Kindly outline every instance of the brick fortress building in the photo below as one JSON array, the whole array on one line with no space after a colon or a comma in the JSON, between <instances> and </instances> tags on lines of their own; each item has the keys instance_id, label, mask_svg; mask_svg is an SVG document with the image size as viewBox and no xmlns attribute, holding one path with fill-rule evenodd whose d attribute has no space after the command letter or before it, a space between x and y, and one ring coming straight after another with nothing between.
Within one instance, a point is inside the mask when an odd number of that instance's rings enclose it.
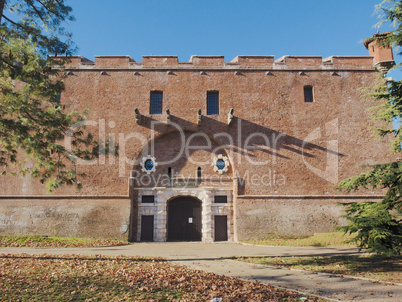
<instances>
[{"instance_id":1,"label":"brick fortress building","mask_svg":"<svg viewBox=\"0 0 402 302\"><path fill-rule=\"evenodd\" d=\"M336 185L340 180L361 173L362 166L389 161L387 154L388 143L373 136L368 109L372 104L358 88L373 86L380 72L385 73L393 63L392 51L368 40L366 44L371 56L361 57L335 56L323 59L315 56L285 56L276 60L271 56L239 56L227 63L222 56L192 56L189 62L178 62L177 56L144 56L142 62L136 62L128 56L97 56L94 62L82 57L73 57L66 70L65 89L60 98L65 108L82 111L88 108L87 130L93 133L99 141L119 144L119 151L101 155L97 160L89 163L77 162L77 171L86 173L81 190L66 186L49 195L38 181L29 177L1 177L0 216L0 231L4 234L41 234L45 235L122 238L132 241L234 241L263 238L270 234L291 235L305 235L332 230L334 226L344 223L339 202L379 200L381 193L368 190L347 195L337 190Z\"/></svg>"}]
</instances>

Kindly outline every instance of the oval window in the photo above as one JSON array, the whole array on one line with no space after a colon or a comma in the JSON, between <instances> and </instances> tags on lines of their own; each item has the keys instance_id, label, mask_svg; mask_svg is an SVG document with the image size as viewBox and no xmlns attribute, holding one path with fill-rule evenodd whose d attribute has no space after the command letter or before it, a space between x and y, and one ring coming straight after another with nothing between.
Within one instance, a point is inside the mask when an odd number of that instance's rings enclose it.
<instances>
[{"instance_id":1,"label":"oval window","mask_svg":"<svg viewBox=\"0 0 402 302\"><path fill-rule=\"evenodd\" d=\"M223 174L223 173L228 171L229 163L229 162L227 157L222 155L221 153L213 158L212 166L214 171L220 173L218 174Z\"/></svg>"},{"instance_id":2,"label":"oval window","mask_svg":"<svg viewBox=\"0 0 402 302\"><path fill-rule=\"evenodd\" d=\"M149 159L146 160L144 165L146 170L149 171L151 171L153 169L154 165L154 164L153 160Z\"/></svg>"},{"instance_id":3,"label":"oval window","mask_svg":"<svg viewBox=\"0 0 402 302\"><path fill-rule=\"evenodd\" d=\"M216 166L218 170L222 170L225 168L225 164L226 165L224 160L222 159L218 159L216 162Z\"/></svg>"}]
</instances>

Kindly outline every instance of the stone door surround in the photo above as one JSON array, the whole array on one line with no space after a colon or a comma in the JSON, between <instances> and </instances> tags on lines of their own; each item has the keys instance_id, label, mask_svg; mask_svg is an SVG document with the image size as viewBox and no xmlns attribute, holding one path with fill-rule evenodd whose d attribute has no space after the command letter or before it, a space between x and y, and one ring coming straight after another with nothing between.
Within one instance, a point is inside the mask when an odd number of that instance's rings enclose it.
<instances>
[{"instance_id":1,"label":"stone door surround","mask_svg":"<svg viewBox=\"0 0 402 302\"><path fill-rule=\"evenodd\" d=\"M228 240L233 242L233 218L232 189L226 189L209 187L197 188L176 188L156 187L154 188L135 189L138 191L138 227L137 240L139 241L141 237L140 231L141 229L141 215L154 215L154 241L159 242L165 242L167 239L167 205L169 201L177 197L184 196L194 197L201 201L202 209L201 215L202 217L202 242L214 242L214 215L227 215L228 219ZM155 196L155 204L140 203L143 195L151 195ZM227 203L214 203L214 195L227 196Z\"/></svg>"}]
</instances>

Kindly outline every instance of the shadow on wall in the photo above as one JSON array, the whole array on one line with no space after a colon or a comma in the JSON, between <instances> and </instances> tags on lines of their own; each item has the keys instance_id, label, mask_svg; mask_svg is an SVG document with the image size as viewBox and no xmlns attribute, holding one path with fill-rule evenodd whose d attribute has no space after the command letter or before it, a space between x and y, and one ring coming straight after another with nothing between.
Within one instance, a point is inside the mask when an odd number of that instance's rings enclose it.
<instances>
[{"instance_id":1,"label":"shadow on wall","mask_svg":"<svg viewBox=\"0 0 402 302\"><path fill-rule=\"evenodd\" d=\"M151 146L157 144L158 140L171 133L189 132L205 134L210 139L212 143L220 147L220 152L229 157L233 171L234 173L236 164L234 158L236 153L241 156L247 156L248 158L258 160L257 152L262 152L271 156L286 160L292 160L292 158L283 154L290 152L298 156L303 156L309 158L323 157L329 154L341 157L346 156L338 152L314 143L303 140L287 134L234 116L231 124L224 123L208 116L202 116L201 126L173 115L170 115L170 122L168 123L156 120L147 116L141 116L140 126L148 128L154 131L158 134L153 138L149 135L149 144L140 151L137 156L137 162L133 170L139 169L140 159L144 156L151 154L152 150ZM174 163L176 171L180 171L187 161L178 161ZM191 155L198 150L190 148L186 154Z\"/></svg>"}]
</instances>

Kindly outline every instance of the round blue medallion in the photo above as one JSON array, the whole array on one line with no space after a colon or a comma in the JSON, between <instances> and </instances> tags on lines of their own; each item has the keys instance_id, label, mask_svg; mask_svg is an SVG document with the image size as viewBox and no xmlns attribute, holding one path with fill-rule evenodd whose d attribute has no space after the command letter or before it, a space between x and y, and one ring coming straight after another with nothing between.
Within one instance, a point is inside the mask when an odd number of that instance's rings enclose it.
<instances>
[{"instance_id":1,"label":"round blue medallion","mask_svg":"<svg viewBox=\"0 0 402 302\"><path fill-rule=\"evenodd\" d=\"M151 171L152 170L154 166L154 162L150 159L147 159L144 164L144 166L147 171Z\"/></svg>"},{"instance_id":2,"label":"round blue medallion","mask_svg":"<svg viewBox=\"0 0 402 302\"><path fill-rule=\"evenodd\" d=\"M222 159L218 159L216 162L216 166L218 170L222 170L225 168L225 164L226 165L224 160Z\"/></svg>"}]
</instances>

